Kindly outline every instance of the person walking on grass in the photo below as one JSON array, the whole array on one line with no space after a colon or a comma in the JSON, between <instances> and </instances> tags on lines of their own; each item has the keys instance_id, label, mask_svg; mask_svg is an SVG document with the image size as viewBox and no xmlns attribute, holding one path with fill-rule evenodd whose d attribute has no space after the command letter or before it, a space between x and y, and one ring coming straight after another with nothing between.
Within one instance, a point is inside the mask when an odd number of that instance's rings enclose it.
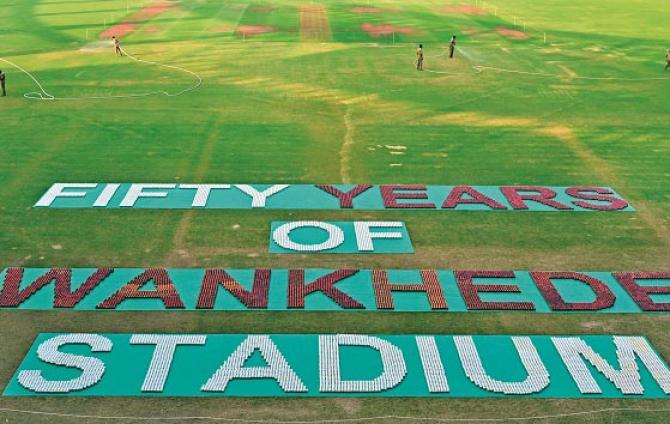
<instances>
[{"instance_id":1,"label":"person walking on grass","mask_svg":"<svg viewBox=\"0 0 670 424\"><path fill-rule=\"evenodd\" d=\"M2 93L2 97L5 97L6 95L6 75L1 69L0 71L0 85Z\"/></svg>"},{"instance_id":2,"label":"person walking on grass","mask_svg":"<svg viewBox=\"0 0 670 424\"><path fill-rule=\"evenodd\" d=\"M456 45L456 37L457 36L453 35L450 41L449 46L449 58L453 58Z\"/></svg>"},{"instance_id":3,"label":"person walking on grass","mask_svg":"<svg viewBox=\"0 0 670 424\"><path fill-rule=\"evenodd\" d=\"M670 49L669 49L666 54L666 63L665 70L668 71L666 70L670 69Z\"/></svg>"},{"instance_id":4,"label":"person walking on grass","mask_svg":"<svg viewBox=\"0 0 670 424\"><path fill-rule=\"evenodd\" d=\"M420 71L423 71L423 61L424 57L423 52L423 48L422 44L419 44L419 46L416 51L416 69Z\"/></svg>"},{"instance_id":5,"label":"person walking on grass","mask_svg":"<svg viewBox=\"0 0 670 424\"><path fill-rule=\"evenodd\" d=\"M115 54L120 57L121 56L123 56L123 53L118 38L115 37L117 36L112 36L112 40L114 47Z\"/></svg>"}]
</instances>

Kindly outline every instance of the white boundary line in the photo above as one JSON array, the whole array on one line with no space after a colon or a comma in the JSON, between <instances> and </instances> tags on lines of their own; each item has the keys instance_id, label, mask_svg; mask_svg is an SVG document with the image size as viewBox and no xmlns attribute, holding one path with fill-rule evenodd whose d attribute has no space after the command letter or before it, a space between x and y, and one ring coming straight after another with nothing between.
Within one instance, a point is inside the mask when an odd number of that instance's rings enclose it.
<instances>
[{"instance_id":1,"label":"white boundary line","mask_svg":"<svg viewBox=\"0 0 670 424\"><path fill-rule=\"evenodd\" d=\"M0 412L37 415L65 418L84 419L115 420L169 421L204 420L243 423L268 424L272 423L281 424L311 424L352 423L393 419L398 420L435 422L439 423L460 422L499 422L543 420L557 418L561 418L621 412L654 413L663 413L670 412L670 409L649 409L625 408L609 408L565 413L561 414L523 417L489 418L442 418L407 416L396 416L392 415L386 416L352 418L309 420L292 420L288 421L274 420L234 418L198 416L165 417L147 416L143 417L127 416L102 416L62 413L4 408L0 408Z\"/></svg>"},{"instance_id":2,"label":"white boundary line","mask_svg":"<svg viewBox=\"0 0 670 424\"><path fill-rule=\"evenodd\" d=\"M657 77L635 78L609 77L572 76L570 76L563 74L556 74L537 72L515 70L482 65L472 65L475 74L483 73L485 71L491 71L501 73L508 73L513 74L547 78L571 79L580 80L603 81L637 82L652 81L663 81L670 80L670 77ZM459 73L444 71L440 71L429 69L424 69L424 72L439 74L454 75L468 75L468 73ZM436 58L445 55L447 48L443 48L446 50L441 53L433 56L428 56L428 58Z\"/></svg>"},{"instance_id":3,"label":"white boundary line","mask_svg":"<svg viewBox=\"0 0 670 424\"><path fill-rule=\"evenodd\" d=\"M141 59L134 56L122 49L123 54L136 62L165 68L175 70L186 73L192 76L196 82L192 85L175 93L162 90L145 93L121 95L95 96L69 97L57 97L47 91L34 75L19 65L7 59L0 58L0 61L4 62L16 68L28 76L37 86L40 91L24 93L24 98L32 100L55 101L70 101L93 100L118 99L138 98L162 95L169 97L177 97L199 88L203 83L203 79L197 74L187 69L176 66Z\"/></svg>"},{"instance_id":4,"label":"white boundary line","mask_svg":"<svg viewBox=\"0 0 670 424\"><path fill-rule=\"evenodd\" d=\"M657 77L635 78L609 77L571 76L563 74L555 74L538 72L514 70L510 69L494 67L482 65L472 65L473 73L478 74L488 71L521 75L546 78L571 79L580 80L603 81L637 82L652 81L665 81L670 80L670 77ZM472 74L465 72L456 72L442 71L431 69L424 69L423 72L445 75L462 76ZM448 47L440 47L445 50L438 54L431 56L425 56L429 59L437 58L445 55L448 51Z\"/></svg>"},{"instance_id":5,"label":"white boundary line","mask_svg":"<svg viewBox=\"0 0 670 424\"><path fill-rule=\"evenodd\" d=\"M555 74L536 72L522 71L479 65L473 65L473 69L476 71L481 72L488 70L501 73L508 73L532 76L543 77L567 79L596 80L594 81L627 81L627 82L663 80L670 80L670 77L658 77L636 78L606 77L573 76L569 76L564 74Z\"/></svg>"}]
</instances>

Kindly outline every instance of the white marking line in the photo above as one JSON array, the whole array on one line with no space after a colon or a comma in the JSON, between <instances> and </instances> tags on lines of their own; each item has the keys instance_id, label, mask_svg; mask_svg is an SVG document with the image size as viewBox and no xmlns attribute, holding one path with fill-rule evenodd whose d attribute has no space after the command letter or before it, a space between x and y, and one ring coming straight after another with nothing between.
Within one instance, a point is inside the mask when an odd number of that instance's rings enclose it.
<instances>
[{"instance_id":1,"label":"white marking line","mask_svg":"<svg viewBox=\"0 0 670 424\"><path fill-rule=\"evenodd\" d=\"M541 77L556 78L569 78L563 74L555 74L536 72L522 71L479 65L474 65L473 67L476 71L481 72L488 70L503 73L509 73ZM631 82L640 81L670 80L670 77L659 77L637 78L604 77L574 76L576 77L569 77L570 79L594 80L599 81L627 81Z\"/></svg>"},{"instance_id":2,"label":"white marking line","mask_svg":"<svg viewBox=\"0 0 670 424\"><path fill-rule=\"evenodd\" d=\"M169 97L177 97L199 88L203 83L203 79L196 73L184 68L140 59L130 54L122 49L123 54L136 62L175 70L186 73L192 76L196 81L193 85L175 93L162 90L145 93L122 95L96 96L68 97L58 97L49 93L37 79L34 75L19 65L2 57L0 60L18 69L29 77L36 84L40 91L25 93L24 98L32 100L63 101L94 100L138 98L162 95Z\"/></svg>"},{"instance_id":3,"label":"white marking line","mask_svg":"<svg viewBox=\"0 0 670 424\"><path fill-rule=\"evenodd\" d=\"M458 76L466 75L470 75L470 73L460 73L444 71L438 71L429 69L425 69L422 71L437 74L453 75ZM475 73L479 73L483 72L481 70L477 70L475 66L473 66L473 69L475 69Z\"/></svg>"},{"instance_id":4,"label":"white marking line","mask_svg":"<svg viewBox=\"0 0 670 424\"><path fill-rule=\"evenodd\" d=\"M600 77L578 76L571 77L564 74L556 74L527 71L523 71L480 65L472 65L475 74L483 73L485 71L492 71L502 73L508 73L538 77L563 79L568 78L576 80L609 81L632 82L655 81L661 81L670 80L670 77L657 77L635 78L607 77ZM455 76L470 75L470 73L460 73L445 71L440 71L429 69L425 69L422 71L436 74L453 75ZM442 53L432 56L425 56L430 59L440 57L446 54L448 47L443 47L444 51ZM469 56L457 47L457 51L461 52L467 59Z\"/></svg>"}]
</instances>

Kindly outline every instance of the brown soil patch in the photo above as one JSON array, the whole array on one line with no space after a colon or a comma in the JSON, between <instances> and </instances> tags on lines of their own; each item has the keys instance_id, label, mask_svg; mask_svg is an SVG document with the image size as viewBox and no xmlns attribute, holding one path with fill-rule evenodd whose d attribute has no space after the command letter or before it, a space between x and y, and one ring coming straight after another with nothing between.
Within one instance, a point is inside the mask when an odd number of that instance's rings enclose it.
<instances>
[{"instance_id":1,"label":"brown soil patch","mask_svg":"<svg viewBox=\"0 0 670 424\"><path fill-rule=\"evenodd\" d=\"M101 38L109 38L113 36L121 37L136 31L139 26L165 12L174 8L174 4L157 1L135 13L134 15L102 32L100 35Z\"/></svg>"},{"instance_id":2,"label":"brown soil patch","mask_svg":"<svg viewBox=\"0 0 670 424\"><path fill-rule=\"evenodd\" d=\"M578 77L578 74L577 74L571 69L566 66L562 65L559 65L559 66L570 78L574 78Z\"/></svg>"},{"instance_id":3,"label":"brown soil patch","mask_svg":"<svg viewBox=\"0 0 670 424\"><path fill-rule=\"evenodd\" d=\"M339 407L345 412L349 415L358 414L362 408L362 404L361 399L342 398L340 399L335 399L335 404Z\"/></svg>"},{"instance_id":4,"label":"brown soil patch","mask_svg":"<svg viewBox=\"0 0 670 424\"><path fill-rule=\"evenodd\" d=\"M474 112L454 112L434 116L428 120L428 122L438 124L451 124L464 126L483 127L531 127L539 124L530 118L520 117L505 117L482 114Z\"/></svg>"},{"instance_id":5,"label":"brown soil patch","mask_svg":"<svg viewBox=\"0 0 670 424\"><path fill-rule=\"evenodd\" d=\"M189 230L191 226L192 219L197 211L191 209L183 213L173 236L173 248L165 262L180 266L193 267L197 266L197 261L189 248L188 241ZM202 180L210 167L211 161L214 151L221 136L222 121L220 118L215 121L214 130L210 132L205 140L203 149L194 171L194 178L197 180Z\"/></svg>"},{"instance_id":6,"label":"brown soil patch","mask_svg":"<svg viewBox=\"0 0 670 424\"><path fill-rule=\"evenodd\" d=\"M371 14L392 13L398 13L399 9L386 8L368 7L356 7L352 9L352 12L358 14Z\"/></svg>"},{"instance_id":7,"label":"brown soil patch","mask_svg":"<svg viewBox=\"0 0 670 424\"><path fill-rule=\"evenodd\" d=\"M464 4L459 5L450 5L446 6L441 9L443 12L452 14L473 15L486 15L486 11L484 9L477 7Z\"/></svg>"},{"instance_id":8,"label":"brown soil patch","mask_svg":"<svg viewBox=\"0 0 670 424\"><path fill-rule=\"evenodd\" d=\"M503 27L496 28L496 32L501 35L508 38L521 40L522 39L526 39L528 38L527 34L521 31Z\"/></svg>"},{"instance_id":9,"label":"brown soil patch","mask_svg":"<svg viewBox=\"0 0 670 424\"><path fill-rule=\"evenodd\" d=\"M542 129L544 132L549 135L565 141L565 140L570 141L574 139L574 134L571 128L563 126L555 126Z\"/></svg>"},{"instance_id":10,"label":"brown soil patch","mask_svg":"<svg viewBox=\"0 0 670 424\"><path fill-rule=\"evenodd\" d=\"M301 40L306 41L330 41L332 38L328 16L325 7L321 5L304 5L300 7L300 22Z\"/></svg>"},{"instance_id":11,"label":"brown soil patch","mask_svg":"<svg viewBox=\"0 0 670 424\"><path fill-rule=\"evenodd\" d=\"M364 23L361 27L362 30L368 33L371 37L376 37L392 35L394 33L406 34L410 34L416 32L416 30L412 28L402 27L398 27L388 24L376 25L368 23Z\"/></svg>"},{"instance_id":12,"label":"brown soil patch","mask_svg":"<svg viewBox=\"0 0 670 424\"><path fill-rule=\"evenodd\" d=\"M209 29L210 32L221 33L231 33L235 31L234 27L230 25L219 25Z\"/></svg>"},{"instance_id":13,"label":"brown soil patch","mask_svg":"<svg viewBox=\"0 0 670 424\"><path fill-rule=\"evenodd\" d=\"M347 106L344 116L344 125L346 130L343 143L340 150L340 173L342 182L347 184L351 182L350 168L351 156L351 149L354 143L353 134L354 136L355 128L351 115L351 108Z\"/></svg>"},{"instance_id":14,"label":"brown soil patch","mask_svg":"<svg viewBox=\"0 0 670 424\"><path fill-rule=\"evenodd\" d=\"M275 28L271 26L259 25L239 25L235 31L235 33L240 35L247 36L252 36L275 31Z\"/></svg>"},{"instance_id":15,"label":"brown soil patch","mask_svg":"<svg viewBox=\"0 0 670 424\"><path fill-rule=\"evenodd\" d=\"M100 38L111 38L112 36L121 37L136 31L137 25L133 23L127 22L122 22L111 27L100 34Z\"/></svg>"},{"instance_id":16,"label":"brown soil patch","mask_svg":"<svg viewBox=\"0 0 670 424\"><path fill-rule=\"evenodd\" d=\"M251 7L246 10L253 13L271 13L274 9L273 7L269 6L257 6L255 7Z\"/></svg>"},{"instance_id":17,"label":"brown soil patch","mask_svg":"<svg viewBox=\"0 0 670 424\"><path fill-rule=\"evenodd\" d=\"M144 8L136 13L131 19L137 19L135 20L145 21L153 18L173 8L175 6L170 3L156 2L151 5Z\"/></svg>"}]
</instances>

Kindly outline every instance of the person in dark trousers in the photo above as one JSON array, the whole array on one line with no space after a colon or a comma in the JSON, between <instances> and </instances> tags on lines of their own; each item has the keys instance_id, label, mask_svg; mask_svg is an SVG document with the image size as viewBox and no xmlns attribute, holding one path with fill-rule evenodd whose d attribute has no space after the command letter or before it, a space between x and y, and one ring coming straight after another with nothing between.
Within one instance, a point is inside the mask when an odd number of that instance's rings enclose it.
<instances>
[{"instance_id":1,"label":"person in dark trousers","mask_svg":"<svg viewBox=\"0 0 670 424\"><path fill-rule=\"evenodd\" d=\"M6 75L1 69L0 71L0 85L3 97L6 96Z\"/></svg>"},{"instance_id":2,"label":"person in dark trousers","mask_svg":"<svg viewBox=\"0 0 670 424\"><path fill-rule=\"evenodd\" d=\"M423 49L422 44L419 44L419 46L416 51L416 69L420 71L424 70L423 69L423 58L424 60Z\"/></svg>"},{"instance_id":3,"label":"person in dark trousers","mask_svg":"<svg viewBox=\"0 0 670 424\"><path fill-rule=\"evenodd\" d=\"M670 49L669 49L666 54L666 63L665 70L668 71L666 70L670 69Z\"/></svg>"},{"instance_id":4,"label":"person in dark trousers","mask_svg":"<svg viewBox=\"0 0 670 424\"><path fill-rule=\"evenodd\" d=\"M453 58L456 45L456 37L454 34L451 39L449 45L449 57L452 58Z\"/></svg>"}]
</instances>

